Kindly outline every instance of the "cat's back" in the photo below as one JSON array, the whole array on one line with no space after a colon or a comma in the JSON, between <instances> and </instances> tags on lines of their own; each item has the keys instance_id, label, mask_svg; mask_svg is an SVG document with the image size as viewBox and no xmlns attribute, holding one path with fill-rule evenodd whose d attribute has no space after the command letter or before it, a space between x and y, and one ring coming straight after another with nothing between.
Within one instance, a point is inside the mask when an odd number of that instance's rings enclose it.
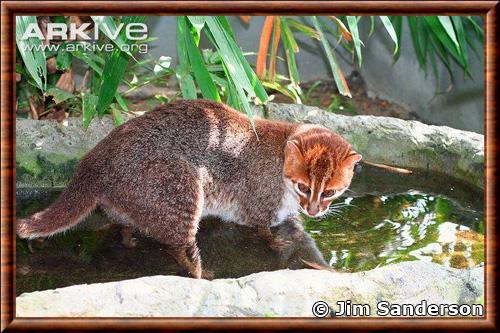
<instances>
[{"instance_id":1,"label":"cat's back","mask_svg":"<svg viewBox=\"0 0 500 333\"><path fill-rule=\"evenodd\" d=\"M130 156L155 158L158 154L166 154L182 156L188 158L197 156L202 157L209 153L213 153L217 150L238 150L251 141L255 139L249 120L246 116L223 104L207 100L181 100L158 106L153 110L129 121L111 132L105 139L101 141L89 155L102 160L110 160Z\"/></svg>"}]
</instances>

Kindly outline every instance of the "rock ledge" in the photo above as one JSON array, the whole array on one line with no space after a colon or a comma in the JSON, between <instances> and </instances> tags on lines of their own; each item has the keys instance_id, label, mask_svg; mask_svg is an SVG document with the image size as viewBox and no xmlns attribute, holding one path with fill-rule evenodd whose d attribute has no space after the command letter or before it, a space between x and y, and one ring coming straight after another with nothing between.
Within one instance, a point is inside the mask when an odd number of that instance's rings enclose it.
<instances>
[{"instance_id":1,"label":"rock ledge","mask_svg":"<svg viewBox=\"0 0 500 333\"><path fill-rule=\"evenodd\" d=\"M282 270L270 272L263 272L236 279L223 279L211 281L199 280L173 276L155 276L122 281L87 285L79 285L57 289L23 294L16 298L17 317L169 317L200 316L205 317L284 316L293 317L297 316L312 317L311 307L317 301L322 300L333 306L340 300L349 300L353 303L369 304L374 310L377 302L384 301L395 303L417 304L424 300L431 304L473 304L484 295L484 267L467 270L460 270L448 268L432 263L414 261L395 264L360 273L342 273L304 269L300 270Z\"/></svg>"}]
</instances>

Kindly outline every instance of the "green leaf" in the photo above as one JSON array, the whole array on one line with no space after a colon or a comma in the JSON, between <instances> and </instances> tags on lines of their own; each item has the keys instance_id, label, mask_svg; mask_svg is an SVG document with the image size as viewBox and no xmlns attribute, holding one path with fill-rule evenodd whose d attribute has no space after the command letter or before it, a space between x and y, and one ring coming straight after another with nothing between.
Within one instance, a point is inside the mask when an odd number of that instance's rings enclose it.
<instances>
[{"instance_id":1,"label":"green leaf","mask_svg":"<svg viewBox=\"0 0 500 333\"><path fill-rule=\"evenodd\" d=\"M386 30L393 41L395 45L395 50L394 48L393 55L395 55L398 51L399 47L398 38L395 30L390 20L387 16L380 16L380 20L381 20Z\"/></svg>"},{"instance_id":2,"label":"green leaf","mask_svg":"<svg viewBox=\"0 0 500 333\"><path fill-rule=\"evenodd\" d=\"M65 70L70 68L72 64L72 60L73 58L72 54L68 52L63 49L59 49L61 50L57 53L56 60L56 68L59 70Z\"/></svg>"},{"instance_id":3,"label":"green leaf","mask_svg":"<svg viewBox=\"0 0 500 333\"><path fill-rule=\"evenodd\" d=\"M35 37L31 37L24 40L22 38L27 29L30 24L34 24L38 26L37 21L35 16L16 16L16 44L27 70L39 89L43 92L46 88L47 78L47 74L46 59L42 43L42 41Z\"/></svg>"},{"instance_id":4,"label":"green leaf","mask_svg":"<svg viewBox=\"0 0 500 333\"><path fill-rule=\"evenodd\" d=\"M96 109L97 101L98 100L97 96L87 93L81 93L82 99L83 121L83 127L86 129L89 125L96 113Z\"/></svg>"},{"instance_id":5,"label":"green leaf","mask_svg":"<svg viewBox=\"0 0 500 333\"><path fill-rule=\"evenodd\" d=\"M484 45L484 31L482 27L474 20L474 17L468 16L466 18L466 22L467 22L471 25L475 32L477 37L482 45L483 43Z\"/></svg>"},{"instance_id":6,"label":"green leaf","mask_svg":"<svg viewBox=\"0 0 500 333\"><path fill-rule=\"evenodd\" d=\"M455 45L458 51L460 48L455 32L453 26L453 24L449 16L438 16L438 19L447 34Z\"/></svg>"},{"instance_id":7,"label":"green leaf","mask_svg":"<svg viewBox=\"0 0 500 333\"><path fill-rule=\"evenodd\" d=\"M171 63L171 57L165 56L160 56L158 60L153 69L153 72L156 74L162 72L168 71Z\"/></svg>"},{"instance_id":8,"label":"green leaf","mask_svg":"<svg viewBox=\"0 0 500 333\"><path fill-rule=\"evenodd\" d=\"M236 41L236 37L233 31L229 22L225 16L217 16L217 20L226 33L227 33L232 40Z\"/></svg>"},{"instance_id":9,"label":"green leaf","mask_svg":"<svg viewBox=\"0 0 500 333\"><path fill-rule=\"evenodd\" d=\"M370 16L370 28L369 32L368 37L371 37L374 32L375 28L375 20L374 16Z\"/></svg>"},{"instance_id":10,"label":"green leaf","mask_svg":"<svg viewBox=\"0 0 500 333\"><path fill-rule=\"evenodd\" d=\"M303 24L296 20L291 18L286 18L286 20L289 26L294 29L302 33L311 38L313 38L319 40L320 36L318 32L312 28L304 24Z\"/></svg>"},{"instance_id":11,"label":"green leaf","mask_svg":"<svg viewBox=\"0 0 500 333\"><path fill-rule=\"evenodd\" d=\"M446 51L445 47L441 44L435 35L431 34L430 33L429 38L430 42L433 47L433 50L437 51L435 52L441 60L445 66L451 78L453 78L453 73L451 69L451 66L447 51ZM437 73L437 68L434 68L434 72ZM435 66L435 64L432 65Z\"/></svg>"},{"instance_id":12,"label":"green leaf","mask_svg":"<svg viewBox=\"0 0 500 333\"><path fill-rule=\"evenodd\" d=\"M362 60L361 47L361 43L358 30L358 22L356 17L354 16L347 16L346 18L352 37L355 48L356 54L358 59L358 63L361 68Z\"/></svg>"},{"instance_id":13,"label":"green leaf","mask_svg":"<svg viewBox=\"0 0 500 333\"><path fill-rule=\"evenodd\" d=\"M426 56L423 49L421 45L421 38L425 35L425 31L422 35L422 28L419 20L415 17L411 16L407 16L408 23L411 35L413 45L420 67L425 70L426 68Z\"/></svg>"},{"instance_id":14,"label":"green leaf","mask_svg":"<svg viewBox=\"0 0 500 333\"><path fill-rule=\"evenodd\" d=\"M129 110L125 100L123 98L119 93L116 93L115 96L115 98L118 104L122 109L125 112L129 112Z\"/></svg>"},{"instance_id":15,"label":"green leaf","mask_svg":"<svg viewBox=\"0 0 500 333\"><path fill-rule=\"evenodd\" d=\"M94 71L101 76L102 74L102 70L105 63L105 60L99 56L91 52L84 52L75 48L75 49L69 52L75 57L81 60L85 63Z\"/></svg>"},{"instance_id":16,"label":"green leaf","mask_svg":"<svg viewBox=\"0 0 500 333\"><path fill-rule=\"evenodd\" d=\"M131 20L127 18L131 16L123 16L121 24L123 24L122 30L118 34L118 28L115 23L114 16L91 16L92 19L102 33L108 37L121 50L131 57L134 58L132 54L128 48L129 41L126 41L124 30L127 22L130 23L134 22L135 23L142 22L144 17L135 17Z\"/></svg>"},{"instance_id":17,"label":"green leaf","mask_svg":"<svg viewBox=\"0 0 500 333\"><path fill-rule=\"evenodd\" d=\"M66 100L73 98L74 96L73 94L59 88L55 87L48 88L45 94L48 96L52 96L55 103L58 104Z\"/></svg>"},{"instance_id":18,"label":"green leaf","mask_svg":"<svg viewBox=\"0 0 500 333\"><path fill-rule=\"evenodd\" d=\"M113 100L119 84L125 73L125 69L128 62L128 56L119 50L114 50L104 66L99 92L99 99L97 104L97 108L99 116L102 116Z\"/></svg>"},{"instance_id":19,"label":"green leaf","mask_svg":"<svg viewBox=\"0 0 500 333\"><path fill-rule=\"evenodd\" d=\"M460 50L453 41L448 34L440 21L437 17L433 16L425 16L424 19L425 22L428 26L429 31L431 32L429 35L434 37L435 41L434 45L438 46L444 50L444 53L449 54L453 57L464 70L467 70L467 64L463 56L460 52Z\"/></svg>"},{"instance_id":20,"label":"green leaf","mask_svg":"<svg viewBox=\"0 0 500 333\"><path fill-rule=\"evenodd\" d=\"M283 44L285 51L286 56L289 75L291 80L293 84L296 89L300 89L300 78L296 62L295 55L299 50L298 46L294 37L288 25L288 20L284 18L281 18L281 27Z\"/></svg>"},{"instance_id":21,"label":"green leaf","mask_svg":"<svg viewBox=\"0 0 500 333\"><path fill-rule=\"evenodd\" d=\"M330 45L327 39L324 35L316 16L311 16L311 19L315 28L320 35L320 39L325 53L329 63L335 82L340 94L345 96L352 97L350 93L349 89L345 81L339 67L336 59L333 53L332 53Z\"/></svg>"},{"instance_id":22,"label":"green leaf","mask_svg":"<svg viewBox=\"0 0 500 333\"><path fill-rule=\"evenodd\" d=\"M465 63L468 63L469 61L467 48L468 46L466 35L462 21L462 18L458 16L451 16L451 19L453 23L453 25L455 29L459 48Z\"/></svg>"},{"instance_id":23,"label":"green leaf","mask_svg":"<svg viewBox=\"0 0 500 333\"><path fill-rule=\"evenodd\" d=\"M234 97L235 99L237 95L237 101L236 101L239 110L243 109L247 115L248 118L250 122L252 128L255 132L255 122L253 116L252 110L249 103L246 95L242 87L234 82L231 78L232 77L228 77L229 86L231 86L233 92L236 91L236 95ZM226 71L227 73L227 69L224 65Z\"/></svg>"},{"instance_id":24,"label":"green leaf","mask_svg":"<svg viewBox=\"0 0 500 333\"><path fill-rule=\"evenodd\" d=\"M205 25L205 19L201 16L187 16L188 19L191 24L195 29L196 30L195 37L196 45L198 45L199 39L200 34L201 36L201 32Z\"/></svg>"},{"instance_id":25,"label":"green leaf","mask_svg":"<svg viewBox=\"0 0 500 333\"><path fill-rule=\"evenodd\" d=\"M196 45L194 36L197 32L196 29L190 29L188 23L184 17L179 18L183 23L183 31L179 32L184 35L187 52L192 69L196 80L203 96L206 98L220 102L221 100L216 87L207 69L200 51Z\"/></svg>"},{"instance_id":26,"label":"green leaf","mask_svg":"<svg viewBox=\"0 0 500 333\"><path fill-rule=\"evenodd\" d=\"M242 54L241 50L232 37L232 31L225 31L223 21L218 17L209 16L205 17L212 43L215 45L222 60L225 66L225 69L231 78L239 95L245 90L249 98L258 97L263 103L269 99L260 81ZM243 107L247 107L248 103L246 100L242 102ZM247 114L251 115L251 111L249 107L245 110Z\"/></svg>"},{"instance_id":27,"label":"green leaf","mask_svg":"<svg viewBox=\"0 0 500 333\"><path fill-rule=\"evenodd\" d=\"M398 45L401 45L402 30L403 24L402 26L403 18L402 16L394 16L393 18L392 16L392 21L394 28L395 29L398 43ZM401 48L399 47L397 51L394 55L394 61L396 61L399 59Z\"/></svg>"},{"instance_id":28,"label":"green leaf","mask_svg":"<svg viewBox=\"0 0 500 333\"><path fill-rule=\"evenodd\" d=\"M301 103L301 101L300 97L293 87L288 86L284 86L277 82L263 82L263 85L268 88L275 90L291 99L296 103Z\"/></svg>"},{"instance_id":29,"label":"green leaf","mask_svg":"<svg viewBox=\"0 0 500 333\"><path fill-rule=\"evenodd\" d=\"M123 124L124 122L123 116L122 115L120 111L115 107L114 108L114 103L111 107L112 115L114 122L115 126L119 126Z\"/></svg>"},{"instance_id":30,"label":"green leaf","mask_svg":"<svg viewBox=\"0 0 500 333\"><path fill-rule=\"evenodd\" d=\"M190 73L188 53L186 43L186 39L184 35L187 33L184 22L185 18L180 15L177 19L177 49L179 65L176 71L176 75L178 79L182 94L184 99L196 99L197 97L196 87L193 79Z\"/></svg>"},{"instance_id":31,"label":"green leaf","mask_svg":"<svg viewBox=\"0 0 500 333\"><path fill-rule=\"evenodd\" d=\"M127 64L128 64L129 58L126 53L119 48L115 48L114 50L108 58L105 63L101 78L101 83L98 96L97 111L100 116L102 116L113 100L119 84L124 76ZM125 25L129 23L143 22L145 17L137 16L124 16L121 22ZM123 29L118 38L129 43L133 43L125 38L125 32Z\"/></svg>"}]
</instances>

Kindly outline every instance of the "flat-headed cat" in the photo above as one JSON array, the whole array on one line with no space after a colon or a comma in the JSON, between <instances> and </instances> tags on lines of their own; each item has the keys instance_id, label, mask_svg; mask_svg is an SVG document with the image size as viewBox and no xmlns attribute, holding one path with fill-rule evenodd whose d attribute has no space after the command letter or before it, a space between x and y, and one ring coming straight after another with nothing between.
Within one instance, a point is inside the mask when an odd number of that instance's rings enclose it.
<instances>
[{"instance_id":1,"label":"flat-headed cat","mask_svg":"<svg viewBox=\"0 0 500 333\"><path fill-rule=\"evenodd\" d=\"M195 278L208 277L202 270L196 236L200 219L208 215L215 215L225 220L252 227L274 248L282 247L283 241L273 237L270 227L295 218L301 212L315 218L328 212L330 203L341 195L350 185L354 166L361 158L342 137L321 126L288 123L259 119L255 119L255 132L246 116L222 104L205 100L175 102L161 106L116 128L82 159L71 182L56 201L48 208L27 218L18 221L17 234L24 238L46 237L66 230L76 225L98 206L114 221L125 226L124 236L130 237L130 230L136 230L157 240L168 247L175 260Z\"/></svg>"}]
</instances>

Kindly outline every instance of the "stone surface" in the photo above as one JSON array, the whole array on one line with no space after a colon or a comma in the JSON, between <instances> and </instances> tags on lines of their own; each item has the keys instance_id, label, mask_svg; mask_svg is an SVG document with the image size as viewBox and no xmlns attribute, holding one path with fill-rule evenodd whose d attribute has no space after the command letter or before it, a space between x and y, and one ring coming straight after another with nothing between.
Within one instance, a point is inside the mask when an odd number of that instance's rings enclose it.
<instances>
[{"instance_id":1,"label":"stone surface","mask_svg":"<svg viewBox=\"0 0 500 333\"><path fill-rule=\"evenodd\" d=\"M321 124L345 136L368 161L404 167L411 167L441 172L480 187L484 187L484 137L480 134L458 130L442 126L429 126L416 121L406 121L394 118L369 116L343 116L327 112L318 108L301 105L270 103L267 108L267 116L272 119ZM16 119L16 159L17 187L56 187L65 186L71 177L79 159L111 131L114 127L111 119L107 118L93 120L88 130L83 129L80 118L70 118L63 123L47 121Z\"/></svg>"},{"instance_id":2,"label":"stone surface","mask_svg":"<svg viewBox=\"0 0 500 333\"><path fill-rule=\"evenodd\" d=\"M109 116L101 119L94 119L87 130L82 127L82 118L69 118L61 123L49 120L16 119L16 184L18 188L27 187L61 187L66 185L71 178L79 160L114 128L113 121Z\"/></svg>"},{"instance_id":3,"label":"stone surface","mask_svg":"<svg viewBox=\"0 0 500 333\"><path fill-rule=\"evenodd\" d=\"M484 136L476 133L459 130L444 126L436 126L426 125L417 121L409 121L388 117L364 116L347 116L330 113L316 107L292 104L276 104L270 103L267 109L267 116L271 119L321 124L345 137L363 155L364 159L371 162L440 172L464 181L484 189Z\"/></svg>"},{"instance_id":4,"label":"stone surface","mask_svg":"<svg viewBox=\"0 0 500 333\"><path fill-rule=\"evenodd\" d=\"M484 296L484 269L458 270L444 267L437 264L416 261L396 264L360 273L342 273L306 269L300 270L285 270L258 273L237 279L225 279L210 281L192 279L174 276L155 276L123 281L88 285L79 285L58 289L22 294L16 300L16 316L21 317L83 317L92 316L99 317L200 316L312 316L311 308L314 303L321 300L333 306L340 300L349 300L353 303L369 303L374 310L378 301L387 301L394 304L401 303L417 304L424 300L431 304L472 304Z\"/></svg>"}]
</instances>

